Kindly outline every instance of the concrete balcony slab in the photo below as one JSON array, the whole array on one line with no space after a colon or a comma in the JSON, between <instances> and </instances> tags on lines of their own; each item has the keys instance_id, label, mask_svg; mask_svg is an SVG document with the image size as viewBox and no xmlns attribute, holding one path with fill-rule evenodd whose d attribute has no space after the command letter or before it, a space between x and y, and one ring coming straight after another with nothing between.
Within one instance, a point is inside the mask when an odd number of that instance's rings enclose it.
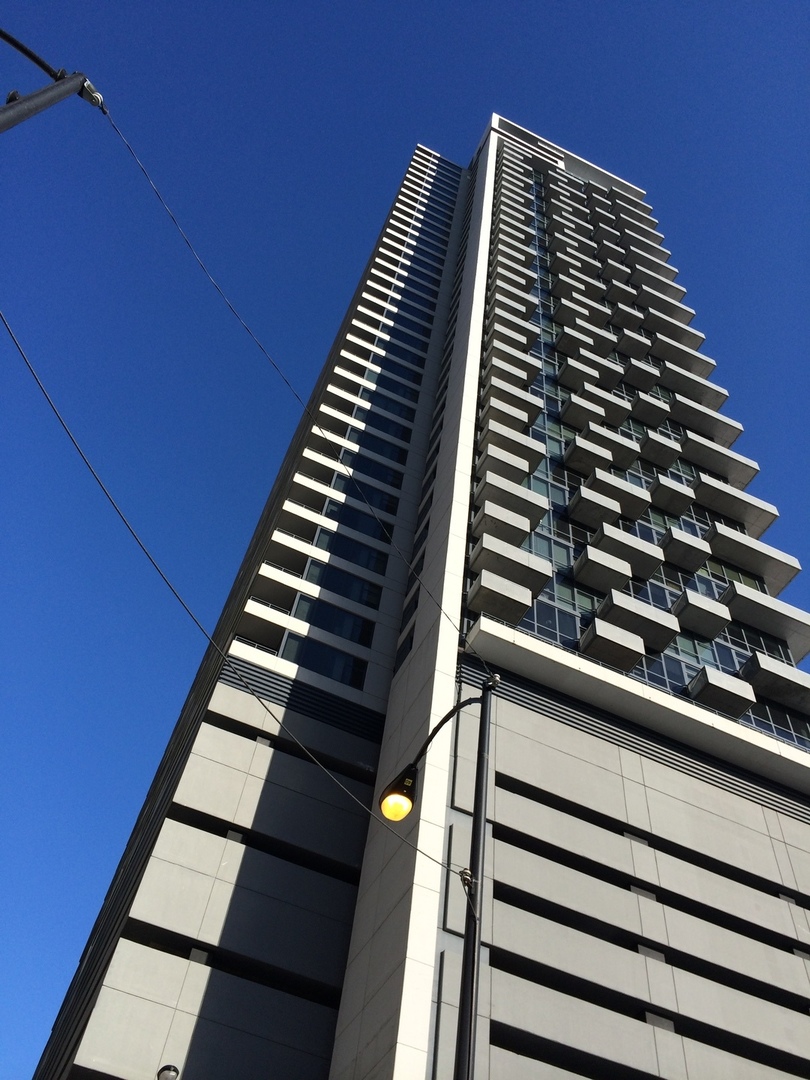
<instances>
[{"instance_id":1,"label":"concrete balcony slab","mask_svg":"<svg viewBox=\"0 0 810 1080\"><path fill-rule=\"evenodd\" d=\"M549 508L548 500L540 494L513 482L491 471L487 471L480 478L475 488L474 499L476 505L492 502L499 504L507 510L529 520L530 528L534 529L545 516Z\"/></svg>"},{"instance_id":2,"label":"concrete balcony slab","mask_svg":"<svg viewBox=\"0 0 810 1080\"><path fill-rule=\"evenodd\" d=\"M499 447L512 454L528 462L529 471L533 473L546 456L546 447L545 443L499 422L493 418L489 418L483 425L479 439L479 449L484 453L490 445Z\"/></svg>"},{"instance_id":3,"label":"concrete balcony slab","mask_svg":"<svg viewBox=\"0 0 810 1080\"><path fill-rule=\"evenodd\" d=\"M711 640L721 632L731 619L730 610L720 602L690 590L684 590L672 608L672 613L678 620L682 629L689 631L707 640Z\"/></svg>"},{"instance_id":4,"label":"concrete balcony slab","mask_svg":"<svg viewBox=\"0 0 810 1080\"><path fill-rule=\"evenodd\" d=\"M639 445L640 457L655 464L665 468L671 467L680 455L681 449L680 442L649 429Z\"/></svg>"},{"instance_id":5,"label":"concrete balcony slab","mask_svg":"<svg viewBox=\"0 0 810 1080\"><path fill-rule=\"evenodd\" d=\"M590 658L622 671L630 671L645 654L644 642L640 636L596 617L580 637L580 652Z\"/></svg>"},{"instance_id":6,"label":"concrete balcony slab","mask_svg":"<svg viewBox=\"0 0 810 1080\"><path fill-rule=\"evenodd\" d=\"M638 518L651 503L650 495L645 489L620 478L602 468L596 468L586 481L585 488L613 500L619 504L622 516L634 520Z\"/></svg>"},{"instance_id":7,"label":"concrete balcony slab","mask_svg":"<svg viewBox=\"0 0 810 1080\"><path fill-rule=\"evenodd\" d=\"M643 540L612 525L603 524L592 539L591 543L595 548L624 560L630 564L634 576L648 580L663 561L663 552L660 547Z\"/></svg>"},{"instance_id":8,"label":"concrete balcony slab","mask_svg":"<svg viewBox=\"0 0 810 1080\"><path fill-rule=\"evenodd\" d=\"M622 589L632 576L632 568L627 561L587 544L574 563L573 574L577 582L601 593L608 594L611 589Z\"/></svg>"},{"instance_id":9,"label":"concrete balcony slab","mask_svg":"<svg viewBox=\"0 0 810 1080\"><path fill-rule=\"evenodd\" d=\"M603 493L581 486L575 493L568 504L567 512L570 519L591 528L597 528L604 522L615 523L622 514L621 506L616 500Z\"/></svg>"},{"instance_id":10,"label":"concrete balcony slab","mask_svg":"<svg viewBox=\"0 0 810 1080\"><path fill-rule=\"evenodd\" d=\"M737 719L754 704L756 699L753 689L747 682L714 668L704 666L685 688L688 697L706 707Z\"/></svg>"},{"instance_id":11,"label":"concrete balcony slab","mask_svg":"<svg viewBox=\"0 0 810 1080\"><path fill-rule=\"evenodd\" d=\"M639 636L652 651L661 652L671 643L680 631L680 625L674 615L612 588L596 612L599 618Z\"/></svg>"},{"instance_id":12,"label":"concrete balcony slab","mask_svg":"<svg viewBox=\"0 0 810 1080\"><path fill-rule=\"evenodd\" d=\"M648 488L653 505L675 516L680 516L695 500L693 489L664 475L659 475Z\"/></svg>"},{"instance_id":13,"label":"concrete balcony slab","mask_svg":"<svg viewBox=\"0 0 810 1080\"><path fill-rule=\"evenodd\" d=\"M530 590L492 572L485 569L480 572L470 589L468 596L468 607L478 613L484 613L512 624L518 624L531 606L533 598Z\"/></svg>"},{"instance_id":14,"label":"concrete balcony slab","mask_svg":"<svg viewBox=\"0 0 810 1080\"><path fill-rule=\"evenodd\" d=\"M729 585L720 598L721 602L728 606L735 621L741 622L787 643L794 661L799 662L810 650L810 614L784 602L747 586L735 582Z\"/></svg>"},{"instance_id":15,"label":"concrete balcony slab","mask_svg":"<svg viewBox=\"0 0 810 1080\"><path fill-rule=\"evenodd\" d=\"M605 411L600 406L576 393L572 393L562 406L560 416L564 423L581 431L591 422L600 423L605 420Z\"/></svg>"},{"instance_id":16,"label":"concrete balcony slab","mask_svg":"<svg viewBox=\"0 0 810 1080\"><path fill-rule=\"evenodd\" d=\"M479 538L486 534L491 535L508 543L518 547L525 541L532 529L529 519L522 515L510 511L494 502L484 502L477 511L474 517L471 530L474 537Z\"/></svg>"},{"instance_id":17,"label":"concrete balcony slab","mask_svg":"<svg viewBox=\"0 0 810 1080\"><path fill-rule=\"evenodd\" d=\"M810 715L810 674L762 653L754 652L741 669L740 676L754 687L758 697L763 697L777 702L787 707L797 709Z\"/></svg>"},{"instance_id":18,"label":"concrete balcony slab","mask_svg":"<svg viewBox=\"0 0 810 1080\"><path fill-rule=\"evenodd\" d=\"M571 469L586 476L590 474L596 466L601 466L609 467L613 461L610 451L578 434L566 447L564 458L565 464Z\"/></svg>"},{"instance_id":19,"label":"concrete balcony slab","mask_svg":"<svg viewBox=\"0 0 810 1080\"><path fill-rule=\"evenodd\" d=\"M743 489L757 474L760 468L756 462L695 433L688 431L682 441L682 457L699 467L705 468L725 478L732 487Z\"/></svg>"},{"instance_id":20,"label":"concrete balcony slab","mask_svg":"<svg viewBox=\"0 0 810 1080\"><path fill-rule=\"evenodd\" d=\"M567 357L558 375L558 382L568 389L578 391L587 383L595 383L598 378L598 371L581 360L571 357Z\"/></svg>"},{"instance_id":21,"label":"concrete balcony slab","mask_svg":"<svg viewBox=\"0 0 810 1080\"><path fill-rule=\"evenodd\" d=\"M658 397L640 390L632 401L632 415L634 419L653 428L658 427L670 413L669 403Z\"/></svg>"},{"instance_id":22,"label":"concrete balcony slab","mask_svg":"<svg viewBox=\"0 0 810 1080\"><path fill-rule=\"evenodd\" d=\"M538 595L553 576L553 567L548 560L517 547L485 533L478 541L473 550L470 560L471 569L476 573L486 570L530 590L533 597Z\"/></svg>"},{"instance_id":23,"label":"concrete balcony slab","mask_svg":"<svg viewBox=\"0 0 810 1080\"><path fill-rule=\"evenodd\" d=\"M727 483L701 473L693 486L696 499L699 503L729 518L745 525L750 536L758 539L779 515L776 507Z\"/></svg>"},{"instance_id":24,"label":"concrete balcony slab","mask_svg":"<svg viewBox=\"0 0 810 1080\"><path fill-rule=\"evenodd\" d=\"M660 542L666 561L687 571L693 572L699 569L712 556L712 549L706 541L676 527L670 527Z\"/></svg>"},{"instance_id":25,"label":"concrete balcony slab","mask_svg":"<svg viewBox=\"0 0 810 1080\"><path fill-rule=\"evenodd\" d=\"M713 525L704 536L711 548L712 553L718 558L762 578L771 596L776 596L796 575L801 569L801 564L794 557L718 522Z\"/></svg>"},{"instance_id":26,"label":"concrete balcony slab","mask_svg":"<svg viewBox=\"0 0 810 1080\"><path fill-rule=\"evenodd\" d=\"M609 452L612 462L620 468L628 468L639 457L639 446L635 441L608 428L594 423L589 423L583 433L585 438L590 442L601 446Z\"/></svg>"}]
</instances>

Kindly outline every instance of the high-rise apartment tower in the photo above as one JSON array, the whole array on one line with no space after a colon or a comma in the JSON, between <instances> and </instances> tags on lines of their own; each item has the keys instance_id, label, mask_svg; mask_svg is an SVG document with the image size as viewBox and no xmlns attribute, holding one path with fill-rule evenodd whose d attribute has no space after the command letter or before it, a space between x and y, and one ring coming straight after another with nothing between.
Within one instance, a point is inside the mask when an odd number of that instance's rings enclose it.
<instances>
[{"instance_id":1,"label":"high-rise apartment tower","mask_svg":"<svg viewBox=\"0 0 810 1080\"><path fill-rule=\"evenodd\" d=\"M376 798L460 696L474 696L488 671L501 675L493 706L476 1077L483 1079L769 1080L810 1074L810 677L794 666L810 649L810 617L777 598L799 564L761 539L777 510L745 491L758 466L733 448L742 427L730 417L651 210L639 188L495 115L468 169L418 147L284 463L43 1055L36 1080L152 1080L172 1064L183 1080L442 1080L452 1074L465 894L457 871L468 863L477 712L468 708L435 739L421 767L419 799L412 815L393 828L376 818Z\"/></svg>"}]
</instances>

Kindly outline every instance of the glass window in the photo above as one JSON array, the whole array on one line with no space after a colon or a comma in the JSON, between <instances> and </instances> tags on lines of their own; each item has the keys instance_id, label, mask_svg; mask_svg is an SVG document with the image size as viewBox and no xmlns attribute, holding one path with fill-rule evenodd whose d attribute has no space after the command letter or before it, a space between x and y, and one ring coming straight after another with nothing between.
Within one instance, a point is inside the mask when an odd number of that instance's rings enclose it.
<instances>
[{"instance_id":1,"label":"glass window","mask_svg":"<svg viewBox=\"0 0 810 1080\"><path fill-rule=\"evenodd\" d=\"M320 642L290 633L286 637L280 653L282 658L327 677L357 689L363 688L367 667L366 661Z\"/></svg>"}]
</instances>

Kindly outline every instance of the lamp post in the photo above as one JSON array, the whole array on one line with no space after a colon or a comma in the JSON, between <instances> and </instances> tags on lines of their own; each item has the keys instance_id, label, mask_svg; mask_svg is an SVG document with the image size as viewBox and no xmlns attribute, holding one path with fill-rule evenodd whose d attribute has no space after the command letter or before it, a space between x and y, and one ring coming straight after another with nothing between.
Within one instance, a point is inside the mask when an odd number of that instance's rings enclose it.
<instances>
[{"instance_id":1,"label":"lamp post","mask_svg":"<svg viewBox=\"0 0 810 1080\"><path fill-rule=\"evenodd\" d=\"M501 678L493 674L482 683L481 697L468 698L454 706L437 724L413 760L382 793L379 806L384 816L390 820L402 820L413 808L417 791L418 766L436 735L457 714L468 705L481 704L472 818L472 833L469 868L460 875L467 894L466 913L460 987L455 1061L453 1080L472 1080L474 1073L474 1055L479 989L481 930L481 903L484 871L491 715L491 697Z\"/></svg>"}]
</instances>

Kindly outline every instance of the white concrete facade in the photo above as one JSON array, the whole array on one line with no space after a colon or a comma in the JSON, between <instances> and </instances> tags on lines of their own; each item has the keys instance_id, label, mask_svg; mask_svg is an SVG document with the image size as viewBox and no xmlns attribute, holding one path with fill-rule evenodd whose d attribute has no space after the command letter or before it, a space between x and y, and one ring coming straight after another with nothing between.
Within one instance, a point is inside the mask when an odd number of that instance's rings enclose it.
<instances>
[{"instance_id":1,"label":"white concrete facade","mask_svg":"<svg viewBox=\"0 0 810 1080\"><path fill-rule=\"evenodd\" d=\"M439 1080L452 1074L465 896L456 871L468 864L477 716L471 707L435 740L422 764L416 812L393 828L376 817L376 794L407 763L458 697L474 695L488 669L502 675L493 714L476 1077L707 1080L810 1076L810 747L806 679L793 663L810 647L810 618L774 597L799 565L758 539L777 512L743 491L757 465L730 448L742 428L717 411L728 395L709 380L713 369L642 190L495 115L467 170L418 147L302 421L216 633L230 660L207 655L35 1077L39 1080L152 1080L162 1065L176 1064L182 1079Z\"/></svg>"}]
</instances>

